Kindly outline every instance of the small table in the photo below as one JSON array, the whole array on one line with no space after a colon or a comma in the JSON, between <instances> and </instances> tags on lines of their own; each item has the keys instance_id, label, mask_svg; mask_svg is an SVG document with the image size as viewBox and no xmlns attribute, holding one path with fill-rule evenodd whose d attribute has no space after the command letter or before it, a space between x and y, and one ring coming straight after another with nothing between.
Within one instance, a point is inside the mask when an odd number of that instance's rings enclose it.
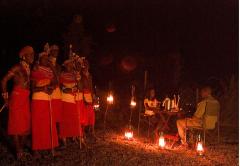
<instances>
[{"instance_id":1,"label":"small table","mask_svg":"<svg viewBox=\"0 0 240 166\"><path fill-rule=\"evenodd\" d=\"M185 113L182 111L168 111L162 110L164 111L159 111L158 114L160 115L161 121L163 124L163 125L160 129L163 131L170 130L169 123L169 122L171 118L171 117L175 116L180 117ZM157 129L159 129L158 127Z\"/></svg>"}]
</instances>

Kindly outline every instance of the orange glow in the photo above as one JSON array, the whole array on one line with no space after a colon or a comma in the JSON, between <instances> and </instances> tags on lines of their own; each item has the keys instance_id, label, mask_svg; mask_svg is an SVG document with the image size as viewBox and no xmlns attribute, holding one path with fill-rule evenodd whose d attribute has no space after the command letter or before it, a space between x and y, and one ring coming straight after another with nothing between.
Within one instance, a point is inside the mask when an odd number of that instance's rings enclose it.
<instances>
[{"instance_id":1,"label":"orange glow","mask_svg":"<svg viewBox=\"0 0 240 166\"><path fill-rule=\"evenodd\" d=\"M101 106L98 104L94 104L93 108L94 106L94 109L97 109Z\"/></svg>"},{"instance_id":2,"label":"orange glow","mask_svg":"<svg viewBox=\"0 0 240 166\"><path fill-rule=\"evenodd\" d=\"M125 138L129 140L133 138L133 132L131 131L126 131L125 134Z\"/></svg>"},{"instance_id":3,"label":"orange glow","mask_svg":"<svg viewBox=\"0 0 240 166\"><path fill-rule=\"evenodd\" d=\"M113 96L112 95L111 93L107 98L107 102L110 104L112 104L114 100Z\"/></svg>"},{"instance_id":4,"label":"orange glow","mask_svg":"<svg viewBox=\"0 0 240 166\"><path fill-rule=\"evenodd\" d=\"M132 99L130 103L131 107L135 107L136 106L136 102L133 100Z\"/></svg>"},{"instance_id":5,"label":"orange glow","mask_svg":"<svg viewBox=\"0 0 240 166\"><path fill-rule=\"evenodd\" d=\"M202 142L198 142L197 145L197 152L199 155L203 155L204 150Z\"/></svg>"},{"instance_id":6,"label":"orange glow","mask_svg":"<svg viewBox=\"0 0 240 166\"><path fill-rule=\"evenodd\" d=\"M165 146L166 145L165 140L163 136L160 136L159 141L159 146L163 149Z\"/></svg>"}]
</instances>

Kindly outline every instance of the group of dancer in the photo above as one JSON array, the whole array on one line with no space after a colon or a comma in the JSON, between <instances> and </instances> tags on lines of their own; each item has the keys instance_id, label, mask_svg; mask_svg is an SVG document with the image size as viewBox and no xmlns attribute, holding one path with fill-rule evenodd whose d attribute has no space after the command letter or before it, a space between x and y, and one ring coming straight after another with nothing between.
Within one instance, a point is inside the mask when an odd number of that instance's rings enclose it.
<instances>
[{"instance_id":1,"label":"group of dancer","mask_svg":"<svg viewBox=\"0 0 240 166\"><path fill-rule=\"evenodd\" d=\"M93 137L95 137L94 133L95 115L93 107L93 101L92 78L89 72L89 63L84 58L76 60L76 58L71 58L71 55L61 66L56 62L59 54L59 47L56 45L51 45L37 57L37 61L34 61L34 49L30 46L26 46L21 49L19 53L20 62L12 67L2 79L2 96L9 111L7 132L13 139L14 146L16 151L16 155L20 160L24 155L24 148L27 136L31 134L31 147L35 156L39 158L40 154L39 151L46 150L52 150L54 155L54 148L58 147L60 142L65 146L67 145L67 139L78 140L80 145L86 146L84 132L85 127L89 127ZM7 86L9 80L13 80L13 89L9 95Z\"/></svg>"}]
</instances>

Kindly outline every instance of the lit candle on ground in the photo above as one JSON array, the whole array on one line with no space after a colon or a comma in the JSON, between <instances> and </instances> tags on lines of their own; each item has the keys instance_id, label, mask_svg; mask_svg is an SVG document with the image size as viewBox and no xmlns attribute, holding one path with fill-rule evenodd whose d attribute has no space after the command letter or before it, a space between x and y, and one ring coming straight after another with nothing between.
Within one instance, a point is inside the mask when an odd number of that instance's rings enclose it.
<instances>
[{"instance_id":1,"label":"lit candle on ground","mask_svg":"<svg viewBox=\"0 0 240 166\"><path fill-rule=\"evenodd\" d=\"M108 98L107 96L107 102L110 104L112 104L114 99L113 98L112 94L109 94Z\"/></svg>"},{"instance_id":2,"label":"lit candle on ground","mask_svg":"<svg viewBox=\"0 0 240 166\"><path fill-rule=\"evenodd\" d=\"M129 140L133 139L133 132L131 131L126 131L125 134L125 138Z\"/></svg>"},{"instance_id":3,"label":"lit candle on ground","mask_svg":"<svg viewBox=\"0 0 240 166\"><path fill-rule=\"evenodd\" d=\"M164 149L166 144L165 141L162 131L159 138L159 147L163 149Z\"/></svg>"},{"instance_id":4,"label":"lit candle on ground","mask_svg":"<svg viewBox=\"0 0 240 166\"><path fill-rule=\"evenodd\" d=\"M202 156L204 152L204 150L202 142L198 142L197 145L197 151L198 155Z\"/></svg>"},{"instance_id":5,"label":"lit candle on ground","mask_svg":"<svg viewBox=\"0 0 240 166\"><path fill-rule=\"evenodd\" d=\"M135 107L136 106L136 102L133 100L132 99L130 103L131 107Z\"/></svg>"}]
</instances>

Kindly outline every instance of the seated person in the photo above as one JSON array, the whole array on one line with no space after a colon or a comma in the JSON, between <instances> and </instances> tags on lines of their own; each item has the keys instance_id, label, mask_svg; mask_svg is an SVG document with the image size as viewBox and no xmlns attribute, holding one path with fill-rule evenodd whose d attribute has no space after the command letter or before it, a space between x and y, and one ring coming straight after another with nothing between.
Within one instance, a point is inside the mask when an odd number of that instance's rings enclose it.
<instances>
[{"instance_id":1,"label":"seated person","mask_svg":"<svg viewBox=\"0 0 240 166\"><path fill-rule=\"evenodd\" d=\"M196 112L195 112L193 117L191 118L177 120L177 125L178 131L179 137L180 135L182 145L187 146L186 137L185 131L186 127L192 127L190 126L196 127L200 127L204 124L202 124L204 121L205 128L208 129L213 129L215 128L215 124L217 121L217 119L218 113L220 109L220 105L218 101L212 96L212 91L210 87L208 86L201 88L201 93L202 101L198 103Z\"/></svg>"},{"instance_id":2,"label":"seated person","mask_svg":"<svg viewBox=\"0 0 240 166\"><path fill-rule=\"evenodd\" d=\"M148 95L144 100L145 114L150 116L155 115L155 113L157 110L159 105L159 101L156 99L155 95L155 91L154 89L150 89Z\"/></svg>"}]
</instances>

